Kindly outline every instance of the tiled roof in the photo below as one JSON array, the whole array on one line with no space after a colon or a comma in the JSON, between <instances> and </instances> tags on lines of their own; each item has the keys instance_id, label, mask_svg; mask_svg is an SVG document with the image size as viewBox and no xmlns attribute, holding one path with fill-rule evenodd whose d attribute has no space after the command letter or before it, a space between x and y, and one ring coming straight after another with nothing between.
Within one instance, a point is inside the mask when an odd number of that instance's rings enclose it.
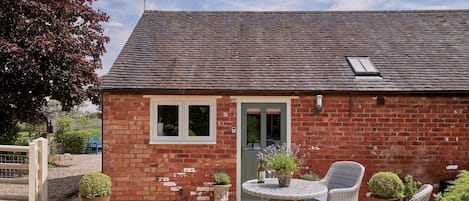
<instances>
[{"instance_id":1,"label":"tiled roof","mask_svg":"<svg viewBox=\"0 0 469 201\"><path fill-rule=\"evenodd\" d=\"M103 91L159 91L172 90L185 91L198 90L202 91L247 92L251 91L304 92L321 92L329 91L352 92L370 91L383 92L469 92L469 10L456 10L452 11L408 11L302 12L194 12L172 11L145 11L126 44L109 72L105 77L102 87ZM347 61L346 56L368 56L379 71L383 79L357 79Z\"/></svg>"}]
</instances>

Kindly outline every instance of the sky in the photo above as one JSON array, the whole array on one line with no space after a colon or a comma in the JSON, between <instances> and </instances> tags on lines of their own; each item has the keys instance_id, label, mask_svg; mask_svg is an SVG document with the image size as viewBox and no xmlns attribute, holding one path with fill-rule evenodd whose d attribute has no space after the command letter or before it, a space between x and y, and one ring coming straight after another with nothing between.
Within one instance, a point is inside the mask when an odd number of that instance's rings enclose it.
<instances>
[{"instance_id":1,"label":"sky","mask_svg":"<svg viewBox=\"0 0 469 201\"><path fill-rule=\"evenodd\" d=\"M105 34L110 37L110 41L106 46L107 52L102 56L103 68L97 71L98 75L103 75L107 73L120 52L142 14L144 10L169 10L173 11L177 10L190 11L319 11L342 10L429 10L452 9L469 9L469 0L261 0L160 0L99 0L93 3L93 7L107 13L110 17L110 21L104 24L105 30Z\"/></svg>"}]
</instances>

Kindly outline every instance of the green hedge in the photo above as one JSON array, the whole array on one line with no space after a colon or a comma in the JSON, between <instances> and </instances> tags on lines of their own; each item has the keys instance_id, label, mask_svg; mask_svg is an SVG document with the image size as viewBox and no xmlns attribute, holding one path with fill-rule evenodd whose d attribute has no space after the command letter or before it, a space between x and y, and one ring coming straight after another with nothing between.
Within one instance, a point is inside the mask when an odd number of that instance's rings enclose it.
<instances>
[{"instance_id":1,"label":"green hedge","mask_svg":"<svg viewBox=\"0 0 469 201\"><path fill-rule=\"evenodd\" d=\"M62 145L64 149L65 152L75 154L81 154L86 153L87 148L89 140L90 140L91 136L96 134L99 135L101 131L97 132L97 129L91 129L87 130L69 131L68 131L64 133Z\"/></svg>"}]
</instances>

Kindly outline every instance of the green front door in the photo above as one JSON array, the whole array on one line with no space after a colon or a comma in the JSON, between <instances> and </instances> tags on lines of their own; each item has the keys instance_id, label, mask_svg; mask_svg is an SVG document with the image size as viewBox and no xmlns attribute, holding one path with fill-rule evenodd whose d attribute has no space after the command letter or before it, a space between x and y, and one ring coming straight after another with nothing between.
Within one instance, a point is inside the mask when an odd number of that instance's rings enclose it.
<instances>
[{"instance_id":1,"label":"green front door","mask_svg":"<svg viewBox=\"0 0 469 201\"><path fill-rule=\"evenodd\" d=\"M256 155L259 151L267 146L274 144L281 144L286 142L286 103L242 103L241 107L241 181L242 183L248 180L256 178L256 174L258 163ZM242 192L242 201L253 200L257 200Z\"/></svg>"}]
</instances>

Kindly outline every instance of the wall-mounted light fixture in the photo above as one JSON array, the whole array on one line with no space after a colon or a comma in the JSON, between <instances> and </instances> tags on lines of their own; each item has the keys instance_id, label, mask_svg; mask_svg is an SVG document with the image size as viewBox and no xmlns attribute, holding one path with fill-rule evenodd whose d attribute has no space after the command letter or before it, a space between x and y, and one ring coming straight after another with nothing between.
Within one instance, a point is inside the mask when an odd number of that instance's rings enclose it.
<instances>
[{"instance_id":1,"label":"wall-mounted light fixture","mask_svg":"<svg viewBox=\"0 0 469 201\"><path fill-rule=\"evenodd\" d=\"M317 114L321 113L322 109L322 100L323 96L321 95L316 95L316 105L314 109L315 113Z\"/></svg>"}]
</instances>

